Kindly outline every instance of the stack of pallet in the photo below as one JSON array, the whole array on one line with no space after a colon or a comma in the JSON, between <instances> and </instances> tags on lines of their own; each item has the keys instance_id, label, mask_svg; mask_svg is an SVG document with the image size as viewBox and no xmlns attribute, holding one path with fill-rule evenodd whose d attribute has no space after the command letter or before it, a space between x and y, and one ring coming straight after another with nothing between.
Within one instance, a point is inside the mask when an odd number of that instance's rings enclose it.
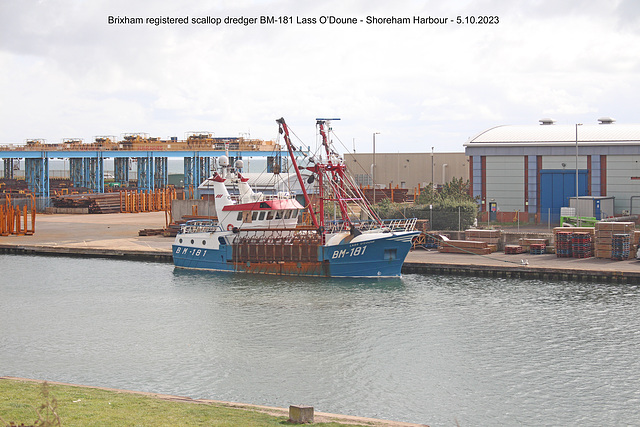
<instances>
[{"instance_id":1,"label":"stack of pallet","mask_svg":"<svg viewBox=\"0 0 640 427\"><path fill-rule=\"evenodd\" d=\"M619 234L613 234L612 241L611 260L624 260L629 259L630 251L630 241L631 241L629 233L623 233Z\"/></svg>"},{"instance_id":2,"label":"stack of pallet","mask_svg":"<svg viewBox=\"0 0 640 427\"><path fill-rule=\"evenodd\" d=\"M542 255L546 253L546 244L542 243L534 243L530 245L530 249L529 252L533 255Z\"/></svg>"},{"instance_id":3,"label":"stack of pallet","mask_svg":"<svg viewBox=\"0 0 640 427\"><path fill-rule=\"evenodd\" d=\"M583 232L577 232L573 234L571 243L572 257L577 258L587 258L592 257L592 247L593 249L592 241L592 237L591 233Z\"/></svg>"},{"instance_id":4,"label":"stack of pallet","mask_svg":"<svg viewBox=\"0 0 640 427\"><path fill-rule=\"evenodd\" d=\"M491 253L494 251L487 242L460 240L442 240L437 250L442 253L474 254L479 255L486 255Z\"/></svg>"},{"instance_id":5,"label":"stack of pallet","mask_svg":"<svg viewBox=\"0 0 640 427\"><path fill-rule=\"evenodd\" d=\"M544 247L548 246L548 239L528 238L520 238L519 241L520 246L522 246L523 250L523 252L530 252L530 246L533 245L544 245Z\"/></svg>"},{"instance_id":6,"label":"stack of pallet","mask_svg":"<svg viewBox=\"0 0 640 427\"><path fill-rule=\"evenodd\" d=\"M523 253L523 246L519 245L505 245L504 249L504 253L507 254L519 254Z\"/></svg>"},{"instance_id":7,"label":"stack of pallet","mask_svg":"<svg viewBox=\"0 0 640 427\"><path fill-rule=\"evenodd\" d=\"M569 258L572 257L572 244L571 246L572 238L572 233L570 232L559 231L555 233L555 252L557 257Z\"/></svg>"},{"instance_id":8,"label":"stack of pallet","mask_svg":"<svg viewBox=\"0 0 640 427\"><path fill-rule=\"evenodd\" d=\"M597 222L595 226L595 256L599 258L603 258L621 260L635 257L639 233L635 232L635 224L632 222ZM614 236L616 241L617 245L614 251ZM625 246L628 246L628 253L627 251ZM628 238L623 236L628 234Z\"/></svg>"},{"instance_id":9,"label":"stack of pallet","mask_svg":"<svg viewBox=\"0 0 640 427\"><path fill-rule=\"evenodd\" d=\"M476 241L483 242L487 243L491 245L498 245L501 235L501 230L488 230L474 229L465 230L465 240L470 241Z\"/></svg>"},{"instance_id":10,"label":"stack of pallet","mask_svg":"<svg viewBox=\"0 0 640 427\"><path fill-rule=\"evenodd\" d=\"M593 252L593 246L595 231L593 227L555 227L554 232L555 251L557 257L577 257L584 258L588 251ZM573 251L574 245L574 236L578 233L576 248L580 247L575 254ZM590 253L588 256L592 256Z\"/></svg>"}]
</instances>

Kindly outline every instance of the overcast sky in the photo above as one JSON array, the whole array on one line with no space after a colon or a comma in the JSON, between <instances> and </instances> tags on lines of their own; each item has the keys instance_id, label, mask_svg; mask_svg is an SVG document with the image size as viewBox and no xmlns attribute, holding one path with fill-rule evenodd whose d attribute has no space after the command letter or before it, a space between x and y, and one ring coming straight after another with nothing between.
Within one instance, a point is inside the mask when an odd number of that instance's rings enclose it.
<instances>
[{"instance_id":1,"label":"overcast sky","mask_svg":"<svg viewBox=\"0 0 640 427\"><path fill-rule=\"evenodd\" d=\"M559 124L596 123L598 117L611 116L619 123L639 123L640 75L640 2L636 0L429 1L381 0L346 1L256 0L201 1L0 0L0 144L19 143L35 137L58 143L62 138L81 138L90 143L95 136L140 132L163 138L184 136L189 131L212 131L217 136L237 136L249 133L252 138L273 139L277 137L276 119L282 116L306 145L315 145L315 117L338 117L333 129L348 150L371 152L373 133L377 131L376 152L462 152L467 139L488 128L505 124L537 124L542 117L553 117ZM190 17L187 25L109 24L108 17ZM448 24L366 24L367 16L379 18L448 17ZM258 17L257 24L193 24L191 18ZM497 16L498 24L454 24L457 17ZM260 16L291 17L295 23L258 24ZM358 24L321 24L322 17L357 18ZM304 18L316 18L315 24L296 23Z\"/></svg>"}]
</instances>

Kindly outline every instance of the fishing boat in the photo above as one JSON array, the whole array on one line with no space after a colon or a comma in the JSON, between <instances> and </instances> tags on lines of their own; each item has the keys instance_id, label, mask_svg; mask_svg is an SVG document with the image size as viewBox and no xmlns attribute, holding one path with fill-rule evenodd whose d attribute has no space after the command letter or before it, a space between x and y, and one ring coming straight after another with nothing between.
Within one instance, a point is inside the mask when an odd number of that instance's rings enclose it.
<instances>
[{"instance_id":1,"label":"fishing boat","mask_svg":"<svg viewBox=\"0 0 640 427\"><path fill-rule=\"evenodd\" d=\"M304 205L297 200L293 191L282 191L269 195L254 191L241 171L243 165L241 161L231 165L227 156L218 157L219 169L201 185L214 191L215 219L188 220L181 228L172 247L175 267L218 271L282 275L330 277L400 277L403 263L412 245L412 239L420 233L415 230L416 219L381 220L348 173L343 159L337 154L329 137L329 120L318 119L317 124L321 138L321 154L307 156L291 142L290 131L282 117L277 122L301 191ZM299 165L296 155L306 158ZM233 195L229 192L229 188L237 188Z\"/></svg>"}]
</instances>

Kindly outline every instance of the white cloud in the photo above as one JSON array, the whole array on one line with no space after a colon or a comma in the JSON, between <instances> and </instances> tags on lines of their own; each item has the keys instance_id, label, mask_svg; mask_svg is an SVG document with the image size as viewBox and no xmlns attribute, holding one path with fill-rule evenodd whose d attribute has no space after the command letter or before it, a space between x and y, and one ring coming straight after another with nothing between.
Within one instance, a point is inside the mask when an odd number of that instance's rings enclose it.
<instances>
[{"instance_id":1,"label":"white cloud","mask_svg":"<svg viewBox=\"0 0 640 427\"><path fill-rule=\"evenodd\" d=\"M534 123L543 115L554 115L559 122L588 122L603 114L634 122L633 106L638 95L639 60L632 49L640 39L637 24L640 10L633 1L558 2L549 0L531 2L477 1L428 2L408 1L307 2L266 0L217 2L213 5L194 1L62 1L6 0L0 4L0 143L18 142L35 136L54 142L70 136L90 139L96 135L143 131L159 137L180 136L191 130L210 130L221 136L251 132L252 137L271 139L277 134L275 119L283 115L308 146L314 143L314 118L329 115L343 118L334 128L344 141L355 140L360 152L370 146L372 132L380 131L379 150L415 152L434 145L439 151L462 151L466 138L494 125ZM323 25L319 24L229 25L108 25L108 15L135 17L181 16L198 17L258 17L262 15L313 18L330 15L342 17L431 17L499 16L498 25Z\"/></svg>"}]
</instances>

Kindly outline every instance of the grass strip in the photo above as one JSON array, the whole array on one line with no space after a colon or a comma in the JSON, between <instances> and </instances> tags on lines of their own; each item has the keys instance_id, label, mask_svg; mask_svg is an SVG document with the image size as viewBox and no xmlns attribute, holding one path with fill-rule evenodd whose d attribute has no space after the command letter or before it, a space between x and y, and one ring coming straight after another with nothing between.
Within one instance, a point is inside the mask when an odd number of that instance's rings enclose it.
<instances>
[{"instance_id":1,"label":"grass strip","mask_svg":"<svg viewBox=\"0 0 640 427\"><path fill-rule=\"evenodd\" d=\"M113 391L87 387L53 384L2 378L0 382L0 426L4 427L9 425L84 426L249 426L272 426L293 425L287 421L288 416L276 416L255 410L227 406L221 403L213 403L187 399L178 401L135 393ZM329 427L352 425L334 422L313 424Z\"/></svg>"}]
</instances>

